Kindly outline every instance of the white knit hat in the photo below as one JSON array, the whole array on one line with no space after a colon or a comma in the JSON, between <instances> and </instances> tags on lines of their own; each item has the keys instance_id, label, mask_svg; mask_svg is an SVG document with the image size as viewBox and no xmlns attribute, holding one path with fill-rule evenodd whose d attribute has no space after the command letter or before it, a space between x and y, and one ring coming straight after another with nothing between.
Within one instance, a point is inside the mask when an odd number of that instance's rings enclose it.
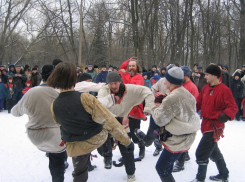
<instances>
[{"instance_id":1,"label":"white knit hat","mask_svg":"<svg viewBox=\"0 0 245 182\"><path fill-rule=\"evenodd\" d=\"M174 67L172 68L166 72L165 77L170 83L177 85L182 85L184 81L184 74L181 68L177 67Z\"/></svg>"}]
</instances>

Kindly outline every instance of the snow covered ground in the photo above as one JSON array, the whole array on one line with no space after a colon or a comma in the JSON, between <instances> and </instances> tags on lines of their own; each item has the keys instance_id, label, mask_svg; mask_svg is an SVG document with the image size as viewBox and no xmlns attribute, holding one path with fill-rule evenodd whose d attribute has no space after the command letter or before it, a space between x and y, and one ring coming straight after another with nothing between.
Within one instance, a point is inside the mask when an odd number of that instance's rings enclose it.
<instances>
[{"instance_id":1,"label":"snow covered ground","mask_svg":"<svg viewBox=\"0 0 245 182\"><path fill-rule=\"evenodd\" d=\"M48 167L48 159L45 155L45 153L38 150L28 139L25 130L25 125L29 118L25 115L18 118L13 116L6 111L0 112L0 136L1 140L0 145L0 182L50 182L51 178ZM245 151L244 146L244 140L245 122L241 121L231 121L226 124L225 137L219 141L219 146L223 154L230 172L230 182L244 182L244 169L245 159L244 155ZM92 154L97 154L98 158L93 159L92 164L98 166L95 170L89 173L89 177L88 182L126 182L126 173L124 167L116 168L114 167L110 170L104 169L103 158L95 150ZM153 144L152 146L146 148L146 155L142 162L136 162L136 181L141 182L161 182L155 169L155 165L158 157L153 157L152 155L155 149ZM202 135L198 132L196 139L189 152L191 160L185 163L185 170L181 172L173 174L177 182L189 182L194 179L197 171L197 165L195 162L195 151ZM218 174L215 164L211 160L208 166L207 178L206 182L210 181L208 178L209 176ZM65 182L72 182L72 173L73 169L71 159L70 157L68 161L70 165L65 174ZM120 156L120 152L117 148L113 153L113 160L117 161ZM142 122L142 129L147 132L149 121ZM135 146L135 157L138 157L138 146Z\"/></svg>"}]
</instances>

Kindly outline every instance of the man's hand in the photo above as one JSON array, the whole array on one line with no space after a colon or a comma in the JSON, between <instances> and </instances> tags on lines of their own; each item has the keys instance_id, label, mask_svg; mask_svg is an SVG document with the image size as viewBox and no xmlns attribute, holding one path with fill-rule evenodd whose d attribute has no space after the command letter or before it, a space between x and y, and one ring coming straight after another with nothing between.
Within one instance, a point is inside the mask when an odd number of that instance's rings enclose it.
<instances>
[{"instance_id":1,"label":"man's hand","mask_svg":"<svg viewBox=\"0 0 245 182\"><path fill-rule=\"evenodd\" d=\"M222 122L223 123L227 122L230 118L230 117L223 113L218 117L218 120Z\"/></svg>"},{"instance_id":2,"label":"man's hand","mask_svg":"<svg viewBox=\"0 0 245 182\"><path fill-rule=\"evenodd\" d=\"M166 96L166 94L158 92L157 92L153 95L156 97L160 96L161 95Z\"/></svg>"},{"instance_id":3,"label":"man's hand","mask_svg":"<svg viewBox=\"0 0 245 182\"><path fill-rule=\"evenodd\" d=\"M124 69L122 69L118 70L124 73L127 71Z\"/></svg>"},{"instance_id":4,"label":"man's hand","mask_svg":"<svg viewBox=\"0 0 245 182\"><path fill-rule=\"evenodd\" d=\"M120 97L115 95L114 96L116 100L116 103L119 99L120 101Z\"/></svg>"},{"instance_id":5,"label":"man's hand","mask_svg":"<svg viewBox=\"0 0 245 182\"><path fill-rule=\"evenodd\" d=\"M122 120L122 125L128 125L129 121L130 120L126 117L125 116Z\"/></svg>"}]
</instances>

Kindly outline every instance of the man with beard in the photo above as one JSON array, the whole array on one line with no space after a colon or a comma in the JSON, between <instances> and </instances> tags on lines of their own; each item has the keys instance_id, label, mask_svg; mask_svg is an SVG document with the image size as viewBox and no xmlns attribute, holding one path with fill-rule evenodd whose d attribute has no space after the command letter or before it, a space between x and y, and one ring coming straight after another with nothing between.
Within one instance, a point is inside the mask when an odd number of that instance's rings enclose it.
<instances>
[{"instance_id":1,"label":"man with beard","mask_svg":"<svg viewBox=\"0 0 245 182\"><path fill-rule=\"evenodd\" d=\"M142 69L138 62L137 57L133 57L129 59L122 64L119 70L120 73L124 84L131 84L144 86L144 80L141 74L140 74L142 71ZM142 159L144 158L145 154L145 147L143 143L144 142L139 141L139 139L135 136L134 132L135 128L140 128L140 126L141 120L145 120L147 119L143 112L143 104L141 103L139 104L134 106L133 108L128 115L129 124L130 132L130 136L133 140L134 143L138 143L140 149L139 154L139 158Z\"/></svg>"},{"instance_id":2,"label":"man with beard","mask_svg":"<svg viewBox=\"0 0 245 182\"><path fill-rule=\"evenodd\" d=\"M40 84L41 78L38 72L38 69L39 68L36 67L32 68L31 79L31 81L32 87L38 86Z\"/></svg>"},{"instance_id":3,"label":"man with beard","mask_svg":"<svg viewBox=\"0 0 245 182\"><path fill-rule=\"evenodd\" d=\"M144 86L135 85L129 84L125 84L121 83L121 78L119 74L115 72L110 72L112 73L108 73L107 79L108 85L102 87L98 93L98 99L110 112L116 116L118 120L124 127L127 131L128 125L128 120L127 116L133 107L140 104L145 100L144 112L150 113L151 109L154 105L154 97L150 89ZM125 166L126 172L128 176L128 181L134 181L135 164L134 163L134 155L133 150L131 153L127 152L125 147L119 142L118 145L121 153L123 157L122 161L123 161ZM111 141L109 136L107 140L104 145L103 143L102 149L102 153L104 157L105 168L110 170L112 161L112 147ZM132 138L131 132L127 134ZM132 177L134 179L129 179ZM130 121L133 122L135 121Z\"/></svg>"}]
</instances>

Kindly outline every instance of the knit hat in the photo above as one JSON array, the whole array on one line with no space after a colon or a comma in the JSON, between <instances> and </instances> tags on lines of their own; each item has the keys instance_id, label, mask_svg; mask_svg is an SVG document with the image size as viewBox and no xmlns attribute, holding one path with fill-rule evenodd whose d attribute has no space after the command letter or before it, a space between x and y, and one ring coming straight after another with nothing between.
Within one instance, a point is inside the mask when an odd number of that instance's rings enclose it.
<instances>
[{"instance_id":1,"label":"knit hat","mask_svg":"<svg viewBox=\"0 0 245 182\"><path fill-rule=\"evenodd\" d=\"M170 68L176 67L175 64L170 64L167 66L167 70L172 69Z\"/></svg>"},{"instance_id":2,"label":"knit hat","mask_svg":"<svg viewBox=\"0 0 245 182\"><path fill-rule=\"evenodd\" d=\"M32 68L32 71L37 70L37 67L33 67L35 68Z\"/></svg>"},{"instance_id":3,"label":"knit hat","mask_svg":"<svg viewBox=\"0 0 245 182\"><path fill-rule=\"evenodd\" d=\"M197 70L202 70L202 66L197 66Z\"/></svg>"},{"instance_id":4,"label":"knit hat","mask_svg":"<svg viewBox=\"0 0 245 182\"><path fill-rule=\"evenodd\" d=\"M90 63L86 66L88 67L92 67L94 66Z\"/></svg>"},{"instance_id":5,"label":"knit hat","mask_svg":"<svg viewBox=\"0 0 245 182\"><path fill-rule=\"evenodd\" d=\"M206 68L206 73L208 73L212 75L217 76L219 78L221 74L221 72L220 68L216 65L211 65Z\"/></svg>"},{"instance_id":6,"label":"knit hat","mask_svg":"<svg viewBox=\"0 0 245 182\"><path fill-rule=\"evenodd\" d=\"M152 68L157 68L157 66L155 65L153 65Z\"/></svg>"},{"instance_id":7,"label":"knit hat","mask_svg":"<svg viewBox=\"0 0 245 182\"><path fill-rule=\"evenodd\" d=\"M228 71L228 66L226 65L224 65L223 68L226 68Z\"/></svg>"},{"instance_id":8,"label":"knit hat","mask_svg":"<svg viewBox=\"0 0 245 182\"><path fill-rule=\"evenodd\" d=\"M191 75L191 71L189 67L185 66L181 66L182 71L184 72L184 76L189 76L190 78Z\"/></svg>"},{"instance_id":9,"label":"knit hat","mask_svg":"<svg viewBox=\"0 0 245 182\"><path fill-rule=\"evenodd\" d=\"M240 78L241 74L237 71L234 75L234 77L237 76L239 76Z\"/></svg>"},{"instance_id":10,"label":"knit hat","mask_svg":"<svg viewBox=\"0 0 245 182\"><path fill-rule=\"evenodd\" d=\"M166 72L165 77L171 84L180 85L182 85L184 81L184 74L181 68L177 67L174 67L172 68Z\"/></svg>"},{"instance_id":11,"label":"knit hat","mask_svg":"<svg viewBox=\"0 0 245 182\"><path fill-rule=\"evenodd\" d=\"M94 65L94 68L98 68L98 65Z\"/></svg>"},{"instance_id":12,"label":"knit hat","mask_svg":"<svg viewBox=\"0 0 245 182\"><path fill-rule=\"evenodd\" d=\"M64 62L59 59L54 59L53 62L54 67L55 66L60 63L62 62Z\"/></svg>"},{"instance_id":13,"label":"knit hat","mask_svg":"<svg viewBox=\"0 0 245 182\"><path fill-rule=\"evenodd\" d=\"M102 65L101 68L106 68L106 65Z\"/></svg>"},{"instance_id":14,"label":"knit hat","mask_svg":"<svg viewBox=\"0 0 245 182\"><path fill-rule=\"evenodd\" d=\"M143 72L142 76L148 75L147 74L147 72Z\"/></svg>"},{"instance_id":15,"label":"knit hat","mask_svg":"<svg viewBox=\"0 0 245 182\"><path fill-rule=\"evenodd\" d=\"M92 77L90 74L86 73L82 73L79 77L78 81L80 82L85 81L93 78Z\"/></svg>"},{"instance_id":16,"label":"knit hat","mask_svg":"<svg viewBox=\"0 0 245 182\"><path fill-rule=\"evenodd\" d=\"M42 67L42 71L41 75L43 80L46 81L54 69L54 65L45 65Z\"/></svg>"},{"instance_id":17,"label":"knit hat","mask_svg":"<svg viewBox=\"0 0 245 182\"><path fill-rule=\"evenodd\" d=\"M160 73L157 69L156 71L155 69L154 74L157 73L158 73L159 76L160 74Z\"/></svg>"},{"instance_id":18,"label":"knit hat","mask_svg":"<svg viewBox=\"0 0 245 182\"><path fill-rule=\"evenodd\" d=\"M121 76L116 72L109 72L107 76L107 83L116 82L122 82Z\"/></svg>"},{"instance_id":19,"label":"knit hat","mask_svg":"<svg viewBox=\"0 0 245 182\"><path fill-rule=\"evenodd\" d=\"M164 70L166 71L166 67L162 67L161 70L161 71Z\"/></svg>"}]
</instances>

